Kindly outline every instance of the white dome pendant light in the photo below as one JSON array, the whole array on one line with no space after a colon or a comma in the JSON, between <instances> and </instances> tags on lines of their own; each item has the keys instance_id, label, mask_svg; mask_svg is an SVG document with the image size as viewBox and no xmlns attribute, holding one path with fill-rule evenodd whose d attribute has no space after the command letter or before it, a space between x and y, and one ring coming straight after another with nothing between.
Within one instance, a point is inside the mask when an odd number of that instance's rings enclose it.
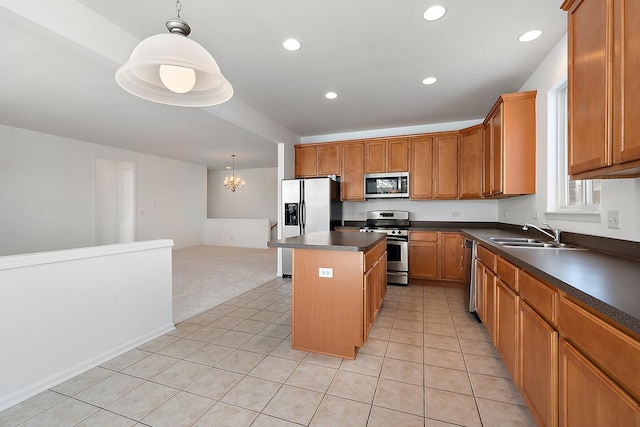
<instances>
[{"instance_id":1,"label":"white dome pendant light","mask_svg":"<svg viewBox=\"0 0 640 427\"><path fill-rule=\"evenodd\" d=\"M215 60L201 45L187 37L191 31L189 25L180 18L181 2L176 0L177 19L169 20L166 24L169 34L160 34L149 37L140 42L131 54L129 61L118 69L115 76L116 82L125 90L136 96L151 101L174 106L201 107L224 103L232 97L233 89L230 83L222 74Z\"/></svg>"}]
</instances>

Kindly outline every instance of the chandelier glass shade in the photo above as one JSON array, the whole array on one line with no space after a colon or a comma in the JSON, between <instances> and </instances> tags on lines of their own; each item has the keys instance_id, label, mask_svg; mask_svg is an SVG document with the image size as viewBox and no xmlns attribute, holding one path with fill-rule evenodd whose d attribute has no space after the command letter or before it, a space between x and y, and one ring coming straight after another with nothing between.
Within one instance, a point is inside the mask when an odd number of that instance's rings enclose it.
<instances>
[{"instance_id":1,"label":"chandelier glass shade","mask_svg":"<svg viewBox=\"0 0 640 427\"><path fill-rule=\"evenodd\" d=\"M177 2L178 18L167 21L168 33L151 36L141 41L132 52L129 60L117 70L115 80L125 90L136 96L151 101L176 106L199 107L216 105L228 101L233 95L233 89L230 83L222 74L215 60L204 47L187 37L191 30L188 24L179 18L180 6Z\"/></svg>"},{"instance_id":2,"label":"chandelier glass shade","mask_svg":"<svg viewBox=\"0 0 640 427\"><path fill-rule=\"evenodd\" d=\"M224 184L225 188L229 189L233 194L237 190L243 189L245 185L245 182L235 175L235 155L231 155L232 157L232 177L225 177Z\"/></svg>"}]
</instances>

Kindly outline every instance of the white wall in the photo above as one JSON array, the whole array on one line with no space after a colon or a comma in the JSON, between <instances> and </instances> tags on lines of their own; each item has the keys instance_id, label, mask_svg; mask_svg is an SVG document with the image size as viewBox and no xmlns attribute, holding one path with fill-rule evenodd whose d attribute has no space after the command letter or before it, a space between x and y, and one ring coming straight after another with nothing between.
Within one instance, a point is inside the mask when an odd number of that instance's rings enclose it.
<instances>
[{"instance_id":1,"label":"white wall","mask_svg":"<svg viewBox=\"0 0 640 427\"><path fill-rule=\"evenodd\" d=\"M2 339L2 361L0 367L0 411L45 390L174 329L172 318L172 277L171 240L151 241L0 257L0 335Z\"/></svg>"},{"instance_id":2,"label":"white wall","mask_svg":"<svg viewBox=\"0 0 640 427\"><path fill-rule=\"evenodd\" d=\"M205 220L204 227L204 244L212 246L223 246L253 248L266 249L271 234L270 221L267 219L224 219L210 218Z\"/></svg>"},{"instance_id":3,"label":"white wall","mask_svg":"<svg viewBox=\"0 0 640 427\"><path fill-rule=\"evenodd\" d=\"M548 209L548 187L555 186L556 150L555 141L548 131L549 117L549 91L567 77L567 39L565 35L523 86L520 91L538 90L536 105L537 137L536 166L537 172L536 191L535 195L506 199L499 202L499 221L512 224L521 224L525 222L540 224L546 221L555 228L572 232L640 242L640 179L601 180L601 204L602 220L596 223L553 219L546 219L544 214ZM608 210L617 210L620 214L620 230L607 228L606 215ZM538 214L539 219L534 219L534 213Z\"/></svg>"},{"instance_id":4,"label":"white wall","mask_svg":"<svg viewBox=\"0 0 640 427\"><path fill-rule=\"evenodd\" d=\"M268 219L272 224L277 222L277 213L278 181L277 168L260 168L258 169L235 169L235 175L246 182L244 189L232 192L223 186L224 178L231 175L231 171L208 171L208 187L207 218L253 219Z\"/></svg>"},{"instance_id":5,"label":"white wall","mask_svg":"<svg viewBox=\"0 0 640 427\"><path fill-rule=\"evenodd\" d=\"M99 157L132 162L136 164L136 240L173 239L177 248L203 244L203 220L206 216L206 168L202 166L86 142L0 125L0 256L90 246L94 245L94 192L95 158Z\"/></svg>"},{"instance_id":6,"label":"white wall","mask_svg":"<svg viewBox=\"0 0 640 427\"><path fill-rule=\"evenodd\" d=\"M498 202L494 200L435 201L415 201L403 199L390 200L386 199L376 199L363 202L343 202L343 219L348 220L365 221L365 211L386 209L410 211L410 221L431 221L496 222L498 210Z\"/></svg>"}]
</instances>

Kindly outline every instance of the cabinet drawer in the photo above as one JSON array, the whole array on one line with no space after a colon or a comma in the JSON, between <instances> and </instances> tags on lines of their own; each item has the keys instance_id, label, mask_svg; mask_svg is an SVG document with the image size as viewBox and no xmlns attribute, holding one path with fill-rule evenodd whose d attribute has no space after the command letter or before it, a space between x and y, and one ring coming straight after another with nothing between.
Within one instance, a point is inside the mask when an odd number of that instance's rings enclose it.
<instances>
[{"instance_id":1,"label":"cabinet drawer","mask_svg":"<svg viewBox=\"0 0 640 427\"><path fill-rule=\"evenodd\" d=\"M372 248L372 249L365 253L365 259L364 272L368 271L373 265L383 254L387 247L387 243L385 239Z\"/></svg>"},{"instance_id":2,"label":"cabinet drawer","mask_svg":"<svg viewBox=\"0 0 640 427\"><path fill-rule=\"evenodd\" d=\"M437 242L438 240L438 232L413 231L411 231L409 237L410 241L418 241Z\"/></svg>"},{"instance_id":3,"label":"cabinet drawer","mask_svg":"<svg viewBox=\"0 0 640 427\"><path fill-rule=\"evenodd\" d=\"M477 258L489 269L494 272L496 271L496 260L497 256L492 252L482 246L478 245L477 248Z\"/></svg>"},{"instance_id":4,"label":"cabinet drawer","mask_svg":"<svg viewBox=\"0 0 640 427\"><path fill-rule=\"evenodd\" d=\"M580 307L576 304L563 297L560 301L559 331L563 337L570 341L627 390L637 399L640 399L640 347L640 343L630 336Z\"/></svg>"},{"instance_id":5,"label":"cabinet drawer","mask_svg":"<svg viewBox=\"0 0 640 427\"><path fill-rule=\"evenodd\" d=\"M518 292L517 274L518 268L504 259L497 257L496 264L496 272L498 277L514 291Z\"/></svg>"},{"instance_id":6,"label":"cabinet drawer","mask_svg":"<svg viewBox=\"0 0 640 427\"><path fill-rule=\"evenodd\" d=\"M546 320L557 327L558 319L558 294L559 293L532 276L521 270L518 270L518 284L520 296Z\"/></svg>"}]
</instances>

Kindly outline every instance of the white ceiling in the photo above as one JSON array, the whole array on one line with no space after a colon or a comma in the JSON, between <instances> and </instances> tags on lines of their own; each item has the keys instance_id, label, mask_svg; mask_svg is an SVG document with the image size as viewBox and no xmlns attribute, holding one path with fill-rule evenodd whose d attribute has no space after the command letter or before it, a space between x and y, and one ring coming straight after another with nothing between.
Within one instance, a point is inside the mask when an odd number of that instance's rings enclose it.
<instances>
[{"instance_id":1,"label":"white ceiling","mask_svg":"<svg viewBox=\"0 0 640 427\"><path fill-rule=\"evenodd\" d=\"M276 142L295 143L302 137L478 119L483 117L501 93L517 91L566 31L566 15L559 9L561 0L182 0L181 17L193 28L190 37L208 49L235 90L234 98L225 104L204 108L171 107L139 99L122 90L114 81L115 72L142 38L167 31L164 22L175 17L175 0L0 0L0 16L3 20L3 41L0 45L0 123L41 132L202 164L215 171L230 164L230 154L237 154L237 169L277 166ZM426 22L421 15L430 5L443 4L449 12L440 21ZM529 29L542 29L542 38L523 45L516 37ZM284 50L281 43L290 36L299 39L304 46L297 53ZM435 85L425 86L420 82L430 75L439 79ZM338 92L339 98L329 102L323 95L330 90Z\"/></svg>"}]
</instances>

